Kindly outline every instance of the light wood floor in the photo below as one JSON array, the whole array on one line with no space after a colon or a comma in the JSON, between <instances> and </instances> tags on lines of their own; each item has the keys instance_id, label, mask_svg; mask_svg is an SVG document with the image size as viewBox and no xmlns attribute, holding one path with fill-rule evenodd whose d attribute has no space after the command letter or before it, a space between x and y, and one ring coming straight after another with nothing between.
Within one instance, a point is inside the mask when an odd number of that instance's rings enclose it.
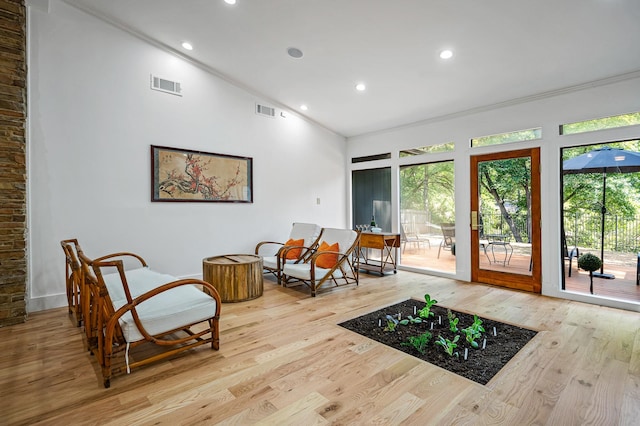
<instances>
[{"instance_id":1,"label":"light wood floor","mask_svg":"<svg viewBox=\"0 0 640 426\"><path fill-rule=\"evenodd\" d=\"M82 332L71 323L65 308L31 314L27 323L0 329L0 424L240 424L307 425L318 424L462 424L637 425L640 413L640 314L486 286L404 272L383 277L363 275L360 286L342 287L312 298L305 289L283 289L271 281L265 281L265 295L253 301L222 305L220 351L202 347L170 361L166 361L113 378L111 388L104 389L94 360L83 349ZM336 326L343 321L411 297L422 298L427 292L442 305L539 330L538 335L485 387Z\"/></svg>"}]
</instances>

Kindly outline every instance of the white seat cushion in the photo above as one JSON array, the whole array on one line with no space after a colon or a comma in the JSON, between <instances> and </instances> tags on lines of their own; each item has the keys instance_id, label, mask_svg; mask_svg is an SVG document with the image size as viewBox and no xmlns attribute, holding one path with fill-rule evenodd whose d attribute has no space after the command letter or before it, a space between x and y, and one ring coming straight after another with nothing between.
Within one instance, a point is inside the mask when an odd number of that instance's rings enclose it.
<instances>
[{"instance_id":1,"label":"white seat cushion","mask_svg":"<svg viewBox=\"0 0 640 426\"><path fill-rule=\"evenodd\" d=\"M163 333L212 318L216 311L216 300L198 288L194 285L182 285L159 294L139 304L136 309L143 326L149 334L154 335ZM161 274L146 268L125 271L132 298L135 298L153 289L178 279L170 275ZM127 303L123 287L118 274L108 274L103 277L116 311ZM118 319L126 341L131 342L139 341L144 338L136 326L130 310Z\"/></svg>"},{"instance_id":2,"label":"white seat cushion","mask_svg":"<svg viewBox=\"0 0 640 426\"><path fill-rule=\"evenodd\" d=\"M267 257L263 257L263 266L264 268L277 269L277 257L275 256L265 256ZM286 263L294 263L296 259L288 259L287 258Z\"/></svg>"},{"instance_id":3,"label":"white seat cushion","mask_svg":"<svg viewBox=\"0 0 640 426\"><path fill-rule=\"evenodd\" d=\"M310 263L305 263L303 264L286 264L283 269L283 273L288 276L298 278L298 279L309 280L311 277L311 267ZM318 280L323 278L330 270L330 269L315 267L315 278ZM332 276L336 278L342 278L344 273L338 268L333 272Z\"/></svg>"}]
</instances>

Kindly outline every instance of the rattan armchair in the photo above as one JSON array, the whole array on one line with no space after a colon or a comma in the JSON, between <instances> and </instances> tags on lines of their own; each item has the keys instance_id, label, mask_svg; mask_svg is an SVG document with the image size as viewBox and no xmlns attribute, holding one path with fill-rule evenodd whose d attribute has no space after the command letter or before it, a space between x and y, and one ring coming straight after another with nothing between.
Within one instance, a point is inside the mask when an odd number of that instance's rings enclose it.
<instances>
[{"instance_id":1,"label":"rattan armchair","mask_svg":"<svg viewBox=\"0 0 640 426\"><path fill-rule=\"evenodd\" d=\"M322 233L322 228L316 224L295 222L292 226L289 236L286 242L263 241L257 244L255 250L255 255L260 255L263 259L263 268L266 273L270 273L275 276L279 283L281 283L281 274L282 268L285 263L300 263L305 261L312 253L310 250L317 247ZM303 240L302 244L295 246L286 243ZM284 255L284 250L291 247L293 249L286 252L292 256Z\"/></svg>"},{"instance_id":2,"label":"rattan armchair","mask_svg":"<svg viewBox=\"0 0 640 426\"><path fill-rule=\"evenodd\" d=\"M219 320L221 303L220 298L214 286L204 281L195 279L180 279L150 270L142 258L132 253L118 253L91 260L81 252L79 254L88 297L90 297L90 324L85 324L90 348L101 366L104 386L108 388L113 374L163 359L204 344L210 344L212 349L219 350ZM130 358L130 350L147 342L163 347L162 351L145 357L142 353L136 354L132 362ZM135 257L144 266L126 271L122 257ZM115 356L124 353L125 366L114 367L113 360Z\"/></svg>"},{"instance_id":3,"label":"rattan armchair","mask_svg":"<svg viewBox=\"0 0 640 426\"><path fill-rule=\"evenodd\" d=\"M304 262L296 263L285 263L282 269L282 285L306 284L311 290L311 294L314 298L321 287L331 284L335 286L354 284L358 285L359 277L357 259L352 255L358 244L359 236L358 232L348 229L324 228L318 246L314 248L309 248L311 254ZM327 261L322 256L333 256L336 264L328 265L321 265ZM338 250L323 250L323 245L335 247L336 242ZM286 255L287 248L282 251Z\"/></svg>"}]
</instances>

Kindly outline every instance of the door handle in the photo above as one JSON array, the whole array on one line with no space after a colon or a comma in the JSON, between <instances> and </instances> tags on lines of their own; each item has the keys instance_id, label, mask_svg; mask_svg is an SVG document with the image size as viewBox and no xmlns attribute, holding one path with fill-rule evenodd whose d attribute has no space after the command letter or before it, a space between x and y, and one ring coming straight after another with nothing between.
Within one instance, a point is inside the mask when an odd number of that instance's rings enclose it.
<instances>
[{"instance_id":1,"label":"door handle","mask_svg":"<svg viewBox=\"0 0 640 426\"><path fill-rule=\"evenodd\" d=\"M478 229L478 211L471 211L471 229L475 231L479 230Z\"/></svg>"}]
</instances>

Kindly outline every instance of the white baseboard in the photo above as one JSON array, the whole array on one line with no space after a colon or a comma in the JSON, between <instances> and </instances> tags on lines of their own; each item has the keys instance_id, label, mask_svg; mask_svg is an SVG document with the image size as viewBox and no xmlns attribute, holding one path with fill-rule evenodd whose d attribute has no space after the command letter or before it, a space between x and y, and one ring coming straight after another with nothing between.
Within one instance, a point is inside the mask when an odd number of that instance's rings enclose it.
<instances>
[{"instance_id":1,"label":"white baseboard","mask_svg":"<svg viewBox=\"0 0 640 426\"><path fill-rule=\"evenodd\" d=\"M66 293L60 293L62 294L51 295L27 299L27 312L34 312L57 308L67 306L67 300Z\"/></svg>"}]
</instances>

